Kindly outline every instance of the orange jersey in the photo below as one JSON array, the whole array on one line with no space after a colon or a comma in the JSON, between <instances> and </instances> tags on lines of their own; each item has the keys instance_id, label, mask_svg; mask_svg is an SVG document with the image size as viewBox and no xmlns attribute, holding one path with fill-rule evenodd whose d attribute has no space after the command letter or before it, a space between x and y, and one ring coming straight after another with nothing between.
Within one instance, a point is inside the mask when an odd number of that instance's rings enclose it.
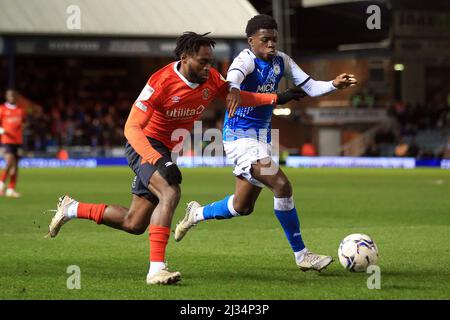
<instances>
[{"instance_id":1,"label":"orange jersey","mask_svg":"<svg viewBox=\"0 0 450 320\"><path fill-rule=\"evenodd\" d=\"M192 129L194 121L198 119L214 98L219 97L225 99L228 92L228 84L218 71L213 68L210 69L208 80L202 84L191 83L177 70L178 62L174 62L159 70L150 77L141 93L133 105L125 127L125 136L131 145L146 162L154 163L162 156L152 148L145 136L151 137L161 142L171 150L184 139L184 134ZM256 105L274 103L277 95L271 94L241 93L242 105Z\"/></svg>"},{"instance_id":2,"label":"orange jersey","mask_svg":"<svg viewBox=\"0 0 450 320\"><path fill-rule=\"evenodd\" d=\"M20 106L16 105L12 105L8 103L4 103L6 104L0 105L0 126L6 131L1 136L1 144L22 144L23 140L23 124L25 116L25 112Z\"/></svg>"}]
</instances>

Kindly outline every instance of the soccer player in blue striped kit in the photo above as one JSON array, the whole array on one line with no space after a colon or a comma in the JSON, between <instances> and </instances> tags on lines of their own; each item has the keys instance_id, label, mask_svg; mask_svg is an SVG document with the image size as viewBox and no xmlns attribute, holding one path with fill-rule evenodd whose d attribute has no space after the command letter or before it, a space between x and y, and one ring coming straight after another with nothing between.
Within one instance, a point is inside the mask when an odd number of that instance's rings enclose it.
<instances>
[{"instance_id":1,"label":"soccer player in blue striped kit","mask_svg":"<svg viewBox=\"0 0 450 320\"><path fill-rule=\"evenodd\" d=\"M333 260L331 256L316 254L307 249L301 236L299 219L294 203L292 187L285 174L271 158L271 121L274 105L245 108L238 107L234 110L228 110L224 120L223 135L225 155L235 163L234 173L236 177L235 193L221 200L202 206L194 200L188 204L184 218L176 226L174 238L179 242L193 226L204 220L217 219L227 219L252 213L256 201L263 187L268 187L274 194L274 211L283 229L294 254L296 264L302 271L313 270L320 271L327 267ZM257 15L248 21L246 32L250 49L245 49L235 58L228 71L227 78L232 87L253 92L276 92L280 81L283 76L293 81L295 85L301 87L306 94L312 97L320 96L356 84L356 80L352 74L341 74L331 81L316 81L302 71L288 55L276 50L277 34L277 23L272 17L265 15ZM235 94L237 90L231 90L230 95Z\"/></svg>"}]
</instances>

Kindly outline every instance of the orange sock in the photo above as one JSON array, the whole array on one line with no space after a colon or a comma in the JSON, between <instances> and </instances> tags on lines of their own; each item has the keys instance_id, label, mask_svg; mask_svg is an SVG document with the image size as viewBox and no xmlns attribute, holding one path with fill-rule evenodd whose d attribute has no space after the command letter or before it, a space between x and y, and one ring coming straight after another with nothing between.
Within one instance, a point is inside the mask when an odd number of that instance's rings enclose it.
<instances>
[{"instance_id":1,"label":"orange sock","mask_svg":"<svg viewBox=\"0 0 450 320\"><path fill-rule=\"evenodd\" d=\"M97 204L79 203L78 205L77 214L77 218L93 220L98 224L102 223L103 215L107 206L104 204Z\"/></svg>"},{"instance_id":2,"label":"orange sock","mask_svg":"<svg viewBox=\"0 0 450 320\"><path fill-rule=\"evenodd\" d=\"M15 189L17 178L17 174L15 173L10 176L10 182L9 180L8 188L13 189Z\"/></svg>"},{"instance_id":3,"label":"orange sock","mask_svg":"<svg viewBox=\"0 0 450 320\"><path fill-rule=\"evenodd\" d=\"M170 227L165 227L153 225L150 225L149 231L150 249L150 262L165 262L165 256L166 246L167 246L170 233Z\"/></svg>"}]
</instances>

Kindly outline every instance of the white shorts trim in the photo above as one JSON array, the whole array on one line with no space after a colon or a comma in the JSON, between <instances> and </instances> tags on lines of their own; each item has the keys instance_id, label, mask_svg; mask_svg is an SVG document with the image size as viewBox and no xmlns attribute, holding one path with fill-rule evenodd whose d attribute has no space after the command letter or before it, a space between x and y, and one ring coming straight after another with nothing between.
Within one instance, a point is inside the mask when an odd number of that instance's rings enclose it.
<instances>
[{"instance_id":1,"label":"white shorts trim","mask_svg":"<svg viewBox=\"0 0 450 320\"><path fill-rule=\"evenodd\" d=\"M232 161L235 166L233 173L237 176L241 176L254 185L263 188L264 184L251 176L251 165L262 159L270 157L271 159L272 152L272 148L271 144L251 138L242 138L232 141L223 141L224 148L227 158Z\"/></svg>"}]
</instances>

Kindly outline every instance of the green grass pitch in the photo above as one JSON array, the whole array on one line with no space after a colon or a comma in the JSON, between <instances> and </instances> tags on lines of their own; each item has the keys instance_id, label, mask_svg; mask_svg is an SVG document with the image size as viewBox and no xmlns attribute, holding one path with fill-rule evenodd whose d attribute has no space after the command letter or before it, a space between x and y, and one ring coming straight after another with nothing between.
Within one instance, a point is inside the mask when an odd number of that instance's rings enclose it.
<instances>
[{"instance_id":1,"label":"green grass pitch","mask_svg":"<svg viewBox=\"0 0 450 320\"><path fill-rule=\"evenodd\" d=\"M294 189L295 200L300 216L302 234L306 244L313 251L332 255L336 260L324 273L302 272L296 268L292 253L282 230L273 212L273 196L267 189L262 192L253 214L230 220L208 221L195 228L179 243L170 238L167 253L170 269L182 272L182 282L175 286L146 286L145 279L148 267L148 234L135 236L84 220L71 221L63 227L56 239L44 239L52 213L43 213L47 209L54 209L59 195L67 193L83 202L129 205L132 172L125 167L94 169L22 169L18 186L23 195L20 199L0 198L0 299L272 299L450 299L450 171L430 169L398 170L366 169L285 169ZM183 216L186 201L195 200L205 203L220 199L234 191L234 179L231 168L183 169L182 199L176 212L172 227ZM380 249L381 289L367 289L368 273L349 273L338 263L337 252L339 242L349 233L366 233L372 236ZM81 290L67 289L67 267L75 264L81 269Z\"/></svg>"}]
</instances>

